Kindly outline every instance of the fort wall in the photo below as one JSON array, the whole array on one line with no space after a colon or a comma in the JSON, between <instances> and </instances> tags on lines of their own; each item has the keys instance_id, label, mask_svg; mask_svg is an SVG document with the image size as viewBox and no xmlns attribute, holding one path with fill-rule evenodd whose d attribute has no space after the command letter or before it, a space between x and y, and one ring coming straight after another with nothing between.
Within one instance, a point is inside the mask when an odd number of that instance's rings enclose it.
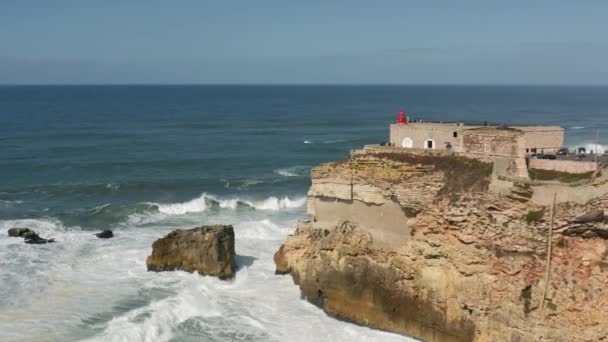
<instances>
[{"instance_id":1,"label":"fort wall","mask_svg":"<svg viewBox=\"0 0 608 342\"><path fill-rule=\"evenodd\" d=\"M448 141L451 145L453 150L459 151L462 141L460 132L464 129L464 125L456 123L451 124L435 123L411 123L407 124L390 124L390 143L394 146L402 148L429 148L428 142L432 140L432 145L431 149L445 149Z\"/></svg>"},{"instance_id":2,"label":"fort wall","mask_svg":"<svg viewBox=\"0 0 608 342\"><path fill-rule=\"evenodd\" d=\"M598 170L598 164L592 161L580 161L560 160L538 159L530 159L528 165L529 169L538 169L577 174L581 174L590 172L594 172Z\"/></svg>"}]
</instances>

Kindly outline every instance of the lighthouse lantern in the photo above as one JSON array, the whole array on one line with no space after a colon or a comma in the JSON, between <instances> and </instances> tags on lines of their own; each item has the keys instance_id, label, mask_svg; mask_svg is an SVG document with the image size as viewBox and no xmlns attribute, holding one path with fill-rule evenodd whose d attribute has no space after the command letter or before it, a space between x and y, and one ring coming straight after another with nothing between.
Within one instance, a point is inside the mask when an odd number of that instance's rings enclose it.
<instances>
[{"instance_id":1,"label":"lighthouse lantern","mask_svg":"<svg viewBox=\"0 0 608 342\"><path fill-rule=\"evenodd\" d=\"M401 124L407 124L408 122L408 118L406 117L406 113L402 110L400 111L399 112L398 117L396 121L396 123Z\"/></svg>"}]
</instances>

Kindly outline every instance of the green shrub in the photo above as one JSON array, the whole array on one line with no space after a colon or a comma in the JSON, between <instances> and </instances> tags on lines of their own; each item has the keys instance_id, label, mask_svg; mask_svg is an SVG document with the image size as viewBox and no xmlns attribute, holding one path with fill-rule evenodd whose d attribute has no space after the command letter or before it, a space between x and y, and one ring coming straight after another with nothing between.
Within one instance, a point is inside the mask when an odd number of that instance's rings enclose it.
<instances>
[{"instance_id":1,"label":"green shrub","mask_svg":"<svg viewBox=\"0 0 608 342\"><path fill-rule=\"evenodd\" d=\"M544 210L540 210L538 211L531 211L526 215L525 220L528 224L540 222L542 218L544 215Z\"/></svg>"},{"instance_id":2,"label":"green shrub","mask_svg":"<svg viewBox=\"0 0 608 342\"><path fill-rule=\"evenodd\" d=\"M532 180L547 181L558 181L564 183L572 183L584 180L588 180L593 178L593 173L595 172L590 172L579 174L568 173L549 170L535 169L529 169L529 175Z\"/></svg>"}]
</instances>

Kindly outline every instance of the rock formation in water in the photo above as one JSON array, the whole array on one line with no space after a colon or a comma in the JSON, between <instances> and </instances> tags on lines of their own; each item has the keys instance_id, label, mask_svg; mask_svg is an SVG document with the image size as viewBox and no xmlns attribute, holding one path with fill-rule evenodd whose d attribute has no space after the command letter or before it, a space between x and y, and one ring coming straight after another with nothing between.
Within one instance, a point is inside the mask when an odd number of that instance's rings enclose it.
<instances>
[{"instance_id":1,"label":"rock formation in water","mask_svg":"<svg viewBox=\"0 0 608 342\"><path fill-rule=\"evenodd\" d=\"M102 232L98 233L95 234L95 236L101 239L106 239L113 238L114 236L113 231L109 230L103 230Z\"/></svg>"},{"instance_id":2,"label":"rock formation in water","mask_svg":"<svg viewBox=\"0 0 608 342\"><path fill-rule=\"evenodd\" d=\"M416 337L426 341L608 341L608 324L604 318L608 300L608 225L604 220L604 210L608 209L608 195L602 195L585 204L559 203L554 208L537 204L531 200L536 185L514 184L510 192L500 194L488 190L493 179L490 165L457 157L374 153L356 154L346 161L321 165L313 170L308 204L312 222L302 222L275 255L276 273L290 273L307 299L320 304L327 313L363 324ZM604 175L594 182L608 182Z\"/></svg>"},{"instance_id":3,"label":"rock formation in water","mask_svg":"<svg viewBox=\"0 0 608 342\"><path fill-rule=\"evenodd\" d=\"M42 238L34 231L28 228L12 228L8 230L8 235L11 237L20 237L24 238L24 242L28 244L40 244L53 243L55 239L46 239Z\"/></svg>"},{"instance_id":4,"label":"rock formation in water","mask_svg":"<svg viewBox=\"0 0 608 342\"><path fill-rule=\"evenodd\" d=\"M234 273L235 248L233 227L229 225L216 225L212 226L204 226L186 230L177 229L163 238L156 240L152 246L152 253L146 260L148 271L162 271L183 270L189 272L197 272L202 275L216 276L223 279L232 277Z\"/></svg>"}]
</instances>

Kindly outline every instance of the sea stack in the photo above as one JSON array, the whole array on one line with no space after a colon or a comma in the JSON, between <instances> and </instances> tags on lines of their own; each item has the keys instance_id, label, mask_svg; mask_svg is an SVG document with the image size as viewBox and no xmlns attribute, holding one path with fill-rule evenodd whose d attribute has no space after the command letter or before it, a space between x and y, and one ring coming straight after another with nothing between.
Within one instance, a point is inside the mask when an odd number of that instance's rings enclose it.
<instances>
[{"instance_id":1,"label":"sea stack","mask_svg":"<svg viewBox=\"0 0 608 342\"><path fill-rule=\"evenodd\" d=\"M216 276L222 279L231 278L234 274L235 267L234 262L235 258L234 231L232 225L214 225L197 227L187 230L175 230L163 238L156 240L152 246L152 253L146 260L148 271L166 271L181 270L189 272L197 272L202 275Z\"/></svg>"},{"instance_id":2,"label":"sea stack","mask_svg":"<svg viewBox=\"0 0 608 342\"><path fill-rule=\"evenodd\" d=\"M608 225L604 220L604 212L608 207L608 169L604 166L569 160L538 160L526 154L527 144L535 144L541 128L484 127L467 131L460 125L429 125L428 133L422 124L419 131L391 127L391 146L372 145L353 152L348 160L319 165L312 172L312 185L308 193L308 211L313 220L299 223L296 230L275 254L276 273L289 273L307 299L318 304L329 314L362 324L411 336L430 342L459 341L600 341L608 337L608 326L604 319L608 279ZM450 148L438 148L434 141L450 141ZM445 128L445 137L426 138ZM553 130L558 145L560 130Z\"/></svg>"}]
</instances>

